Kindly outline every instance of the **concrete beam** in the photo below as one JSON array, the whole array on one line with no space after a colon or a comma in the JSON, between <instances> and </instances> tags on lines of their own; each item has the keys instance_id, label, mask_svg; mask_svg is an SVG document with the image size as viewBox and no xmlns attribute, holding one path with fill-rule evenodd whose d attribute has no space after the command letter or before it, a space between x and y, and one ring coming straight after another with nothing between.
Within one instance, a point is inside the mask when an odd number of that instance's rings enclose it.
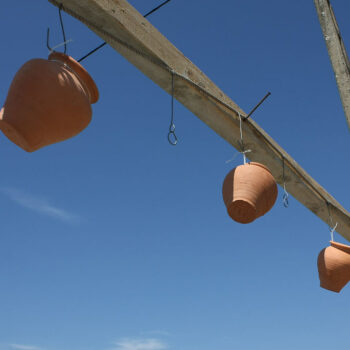
<instances>
[{"instance_id":1,"label":"concrete beam","mask_svg":"<svg viewBox=\"0 0 350 350\"><path fill-rule=\"evenodd\" d=\"M329 0L314 0L314 2L326 44L329 56L331 61L337 84L340 95L348 126L350 129L350 66L349 61L341 35Z\"/></svg>"},{"instance_id":2,"label":"concrete beam","mask_svg":"<svg viewBox=\"0 0 350 350\"><path fill-rule=\"evenodd\" d=\"M202 72L173 45L137 11L125 0L59 0L48 0L58 7L61 2L65 11L85 24L92 30L164 90L170 93L172 73L174 74L175 90L174 97L235 148L240 150L240 115L245 116L245 112L227 96ZM251 160L265 164L270 170L279 184L283 186L283 163L284 161L286 185L288 192L325 222L329 224L329 211L334 221L338 223L337 231L350 242L350 217L348 212L309 175L263 130L253 120L249 119L243 123L243 128L245 147L252 151L248 155Z\"/></svg>"}]
</instances>

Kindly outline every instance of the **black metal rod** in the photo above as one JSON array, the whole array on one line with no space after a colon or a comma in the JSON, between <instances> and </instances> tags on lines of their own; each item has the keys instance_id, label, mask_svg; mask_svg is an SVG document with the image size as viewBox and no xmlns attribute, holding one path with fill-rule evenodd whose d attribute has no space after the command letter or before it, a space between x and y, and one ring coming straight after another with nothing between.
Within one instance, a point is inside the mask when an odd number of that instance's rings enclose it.
<instances>
[{"instance_id":1,"label":"black metal rod","mask_svg":"<svg viewBox=\"0 0 350 350\"><path fill-rule=\"evenodd\" d=\"M107 44L107 42L105 42L103 43L94 49L92 50L88 53L79 59L78 62L80 62L95 52Z\"/></svg>"},{"instance_id":2,"label":"black metal rod","mask_svg":"<svg viewBox=\"0 0 350 350\"><path fill-rule=\"evenodd\" d=\"M66 41L67 43L66 38L63 21L61 12L63 8L63 6L64 5L60 4L59 9L59 16L60 24L62 32L64 48L64 52L66 55L67 48ZM50 38L50 28L47 28L47 32L46 45L49 51L51 52L53 51L49 44Z\"/></svg>"},{"instance_id":3,"label":"black metal rod","mask_svg":"<svg viewBox=\"0 0 350 350\"><path fill-rule=\"evenodd\" d=\"M78 62L80 62L92 54L100 49L108 43L106 42L104 42L94 49L89 52L85 55L79 59L78 58ZM158 6L147 13L143 16L145 18L159 9L165 5L172 0L166 0Z\"/></svg>"},{"instance_id":4,"label":"black metal rod","mask_svg":"<svg viewBox=\"0 0 350 350\"><path fill-rule=\"evenodd\" d=\"M165 1L155 8L150 11L144 15L145 18L162 7L167 4L167 3L171 1L172 0L167 0Z\"/></svg>"},{"instance_id":5,"label":"black metal rod","mask_svg":"<svg viewBox=\"0 0 350 350\"><path fill-rule=\"evenodd\" d=\"M241 119L246 120L255 112L255 111L271 94L271 92L268 92L258 104L250 111L248 115Z\"/></svg>"}]
</instances>

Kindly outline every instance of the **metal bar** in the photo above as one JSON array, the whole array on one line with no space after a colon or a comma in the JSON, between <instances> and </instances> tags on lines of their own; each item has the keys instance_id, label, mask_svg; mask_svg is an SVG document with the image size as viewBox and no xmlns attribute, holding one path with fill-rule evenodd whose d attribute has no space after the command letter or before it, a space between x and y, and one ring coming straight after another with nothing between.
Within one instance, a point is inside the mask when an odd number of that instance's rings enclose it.
<instances>
[{"instance_id":1,"label":"metal bar","mask_svg":"<svg viewBox=\"0 0 350 350\"><path fill-rule=\"evenodd\" d=\"M256 106L249 112L247 116L244 117L243 120L247 120L256 110L271 94L271 92L268 92Z\"/></svg>"}]
</instances>

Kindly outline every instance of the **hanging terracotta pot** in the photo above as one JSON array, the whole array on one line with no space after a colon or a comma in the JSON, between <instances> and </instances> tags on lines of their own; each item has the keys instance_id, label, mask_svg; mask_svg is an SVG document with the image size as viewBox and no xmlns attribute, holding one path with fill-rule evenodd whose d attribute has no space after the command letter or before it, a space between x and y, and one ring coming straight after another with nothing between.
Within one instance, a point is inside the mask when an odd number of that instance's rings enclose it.
<instances>
[{"instance_id":1,"label":"hanging terracotta pot","mask_svg":"<svg viewBox=\"0 0 350 350\"><path fill-rule=\"evenodd\" d=\"M331 246L324 249L319 253L318 260L318 268L320 283L321 287L331 291L338 292L350 281L350 246L343 244L337 242L331 241Z\"/></svg>"},{"instance_id":2,"label":"hanging terracotta pot","mask_svg":"<svg viewBox=\"0 0 350 350\"><path fill-rule=\"evenodd\" d=\"M259 163L252 162L237 167L227 174L223 184L223 199L230 217L237 222L246 224L267 213L273 206L276 200L278 192L277 186L274 178L267 167Z\"/></svg>"},{"instance_id":3,"label":"hanging terracotta pot","mask_svg":"<svg viewBox=\"0 0 350 350\"><path fill-rule=\"evenodd\" d=\"M0 129L10 140L25 150L31 152L45 146L71 138L87 127L91 120L92 114L91 104L97 102L99 95L98 90L93 80L86 70L76 61L71 57L59 52L52 52L47 59L33 59L25 63L16 74L11 84L4 106L0 112Z\"/></svg>"}]
</instances>

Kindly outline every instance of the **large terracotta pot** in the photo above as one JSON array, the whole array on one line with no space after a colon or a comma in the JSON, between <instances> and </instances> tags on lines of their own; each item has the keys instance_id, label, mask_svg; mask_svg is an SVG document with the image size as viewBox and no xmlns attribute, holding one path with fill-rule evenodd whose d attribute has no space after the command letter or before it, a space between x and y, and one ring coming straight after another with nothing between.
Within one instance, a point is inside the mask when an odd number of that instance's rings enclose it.
<instances>
[{"instance_id":1,"label":"large terracotta pot","mask_svg":"<svg viewBox=\"0 0 350 350\"><path fill-rule=\"evenodd\" d=\"M318 260L318 267L320 283L321 287L331 291L338 292L350 281L350 246L332 241L330 246L324 249L319 253Z\"/></svg>"},{"instance_id":2,"label":"large terracotta pot","mask_svg":"<svg viewBox=\"0 0 350 350\"><path fill-rule=\"evenodd\" d=\"M62 53L54 52L49 55L49 59L33 59L25 63L16 74L11 84L4 106L0 112L0 129L9 139L26 151L31 152L48 145L73 137L86 128L91 120L92 114L91 104L97 102L99 95L98 90L93 80L86 70L73 58Z\"/></svg>"},{"instance_id":3,"label":"large terracotta pot","mask_svg":"<svg viewBox=\"0 0 350 350\"><path fill-rule=\"evenodd\" d=\"M229 216L234 220L240 223L249 223L253 221L257 218L267 213L273 206L276 200L278 192L277 186L274 178L267 167L259 163L253 162L237 167L227 174L223 184L223 197Z\"/></svg>"}]
</instances>

